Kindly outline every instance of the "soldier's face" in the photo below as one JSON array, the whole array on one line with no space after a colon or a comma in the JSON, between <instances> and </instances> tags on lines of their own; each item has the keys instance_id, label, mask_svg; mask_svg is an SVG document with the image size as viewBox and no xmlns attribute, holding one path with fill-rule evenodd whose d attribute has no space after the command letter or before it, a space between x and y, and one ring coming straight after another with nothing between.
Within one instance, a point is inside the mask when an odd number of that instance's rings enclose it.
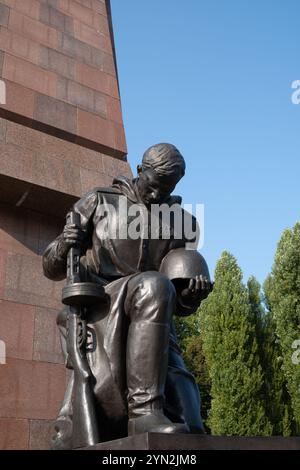
<instances>
[{"instance_id":1,"label":"soldier's face","mask_svg":"<svg viewBox=\"0 0 300 470\"><path fill-rule=\"evenodd\" d=\"M139 194L145 205L158 204L163 202L173 191L178 181L178 175L170 176L158 176L152 169L147 169L139 172L138 187Z\"/></svg>"}]
</instances>

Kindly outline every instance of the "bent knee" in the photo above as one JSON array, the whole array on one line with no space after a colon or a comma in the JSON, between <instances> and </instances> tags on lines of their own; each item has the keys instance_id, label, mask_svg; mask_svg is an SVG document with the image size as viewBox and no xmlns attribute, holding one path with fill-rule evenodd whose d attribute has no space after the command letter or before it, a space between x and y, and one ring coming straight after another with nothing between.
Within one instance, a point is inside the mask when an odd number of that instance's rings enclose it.
<instances>
[{"instance_id":1,"label":"bent knee","mask_svg":"<svg viewBox=\"0 0 300 470\"><path fill-rule=\"evenodd\" d=\"M172 283L167 276L158 272L154 271L148 271L142 274L143 278L143 286L152 296L157 296L161 299L168 299L174 297L176 294L175 289Z\"/></svg>"},{"instance_id":2,"label":"bent knee","mask_svg":"<svg viewBox=\"0 0 300 470\"><path fill-rule=\"evenodd\" d=\"M148 271L138 275L137 277L133 279L134 284L131 284L132 289L131 294L127 299L126 306L126 310L132 321L149 321L163 323L168 323L175 309L176 301L176 292L174 287L170 280L163 274L153 271Z\"/></svg>"}]
</instances>

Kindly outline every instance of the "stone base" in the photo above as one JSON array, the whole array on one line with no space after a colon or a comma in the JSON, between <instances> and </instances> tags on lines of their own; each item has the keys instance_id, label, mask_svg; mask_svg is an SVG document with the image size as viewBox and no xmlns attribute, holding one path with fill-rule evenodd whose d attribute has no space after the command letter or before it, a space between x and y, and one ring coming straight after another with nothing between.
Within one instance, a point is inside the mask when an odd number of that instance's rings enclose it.
<instances>
[{"instance_id":1,"label":"stone base","mask_svg":"<svg viewBox=\"0 0 300 470\"><path fill-rule=\"evenodd\" d=\"M155 450L159 451L164 450L259 450L300 450L300 437L235 437L209 436L181 434L145 433L125 438L97 444L81 450L96 450L100 451L109 450L116 451L139 450Z\"/></svg>"}]
</instances>

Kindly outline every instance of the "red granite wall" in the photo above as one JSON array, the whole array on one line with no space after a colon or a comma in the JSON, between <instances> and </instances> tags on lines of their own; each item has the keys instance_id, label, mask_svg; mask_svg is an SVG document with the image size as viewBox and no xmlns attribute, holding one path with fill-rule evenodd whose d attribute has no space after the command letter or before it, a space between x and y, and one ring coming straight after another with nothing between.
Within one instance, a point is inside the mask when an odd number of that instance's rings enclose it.
<instances>
[{"instance_id":1,"label":"red granite wall","mask_svg":"<svg viewBox=\"0 0 300 470\"><path fill-rule=\"evenodd\" d=\"M2 0L0 4L0 25L1 75L7 86L7 105L3 107L7 111L21 115L32 127L47 128L48 133L56 129L67 139L121 158L126 152L126 146L123 127L113 49L107 14L106 3L101 0Z\"/></svg>"},{"instance_id":2,"label":"red granite wall","mask_svg":"<svg viewBox=\"0 0 300 470\"><path fill-rule=\"evenodd\" d=\"M1 203L0 208L1 229L0 234L0 268L2 274L0 284L0 339L6 343L6 364L0 365L0 448L8 449L45 448L51 432L51 422L56 414L63 396L66 382L66 372L61 355L58 334L55 323L55 318L60 308L60 292L62 283L52 283L43 277L40 256L47 243L56 236L60 221L37 212Z\"/></svg>"},{"instance_id":3,"label":"red granite wall","mask_svg":"<svg viewBox=\"0 0 300 470\"><path fill-rule=\"evenodd\" d=\"M40 449L48 447L53 423L63 397L66 384L66 370L63 363L55 320L61 305L60 299L63 282L53 283L42 276L41 255L45 247L62 230L65 212L75 200L92 187L109 185L116 174L132 174L126 159L126 147L118 87L109 2L101 0L0 0L0 78L6 87L6 104L0 104L0 340L6 344L6 364L0 364L0 449Z\"/></svg>"}]
</instances>

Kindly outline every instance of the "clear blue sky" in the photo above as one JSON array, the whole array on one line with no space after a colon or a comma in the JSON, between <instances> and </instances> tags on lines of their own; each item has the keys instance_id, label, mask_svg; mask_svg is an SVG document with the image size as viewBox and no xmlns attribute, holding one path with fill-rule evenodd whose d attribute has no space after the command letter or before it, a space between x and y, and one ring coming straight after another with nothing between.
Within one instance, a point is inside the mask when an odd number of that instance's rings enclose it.
<instances>
[{"instance_id":1,"label":"clear blue sky","mask_svg":"<svg viewBox=\"0 0 300 470\"><path fill-rule=\"evenodd\" d=\"M293 226L299 219L300 185L300 107L291 103L291 83L300 78L300 0L111 0L123 112L128 148L128 159L134 171L145 149L154 143L163 142L174 143L184 155L187 165L186 175L175 191L183 196L183 203L205 203L205 244L201 251L206 258L212 273L222 251L226 248L236 256L246 278L253 274L262 282L270 271L277 243L284 228Z\"/></svg>"}]
</instances>

